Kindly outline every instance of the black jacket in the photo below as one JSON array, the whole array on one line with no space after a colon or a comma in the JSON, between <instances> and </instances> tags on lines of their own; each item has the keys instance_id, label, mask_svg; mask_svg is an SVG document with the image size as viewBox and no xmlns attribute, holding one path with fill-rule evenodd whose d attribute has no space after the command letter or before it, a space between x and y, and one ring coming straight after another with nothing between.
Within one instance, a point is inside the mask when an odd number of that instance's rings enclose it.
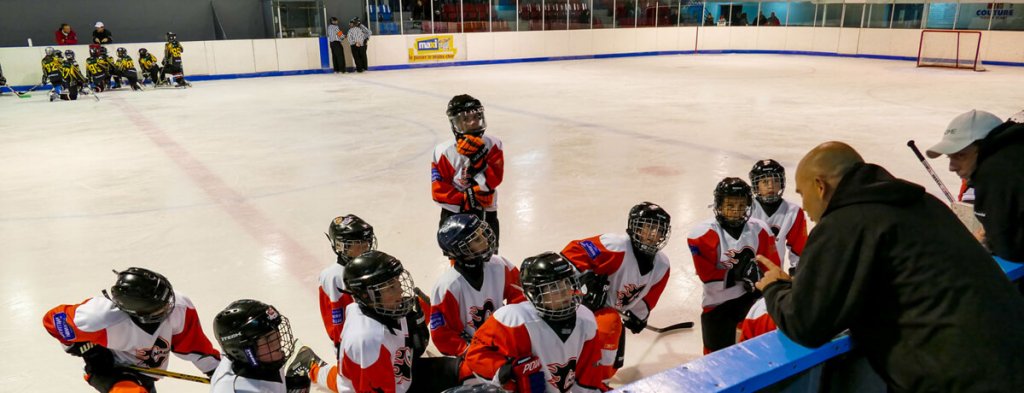
<instances>
[{"instance_id":1,"label":"black jacket","mask_svg":"<svg viewBox=\"0 0 1024 393\"><path fill-rule=\"evenodd\" d=\"M1024 124L1007 122L991 132L986 138L981 141L976 170L972 175L969 183L975 190L975 213L985 230L987 243L993 254L1011 261L1024 262Z\"/></svg>"},{"instance_id":2,"label":"black jacket","mask_svg":"<svg viewBox=\"0 0 1024 393\"><path fill-rule=\"evenodd\" d=\"M810 233L800 264L801 274L792 283L779 281L764 288L768 311L781 331L795 342L811 347L821 346L848 328L855 346L863 352L879 375L897 392L1024 392L1024 300L997 265L948 207L918 185L895 178L880 166L863 163L842 178L818 225Z\"/></svg>"}]
</instances>

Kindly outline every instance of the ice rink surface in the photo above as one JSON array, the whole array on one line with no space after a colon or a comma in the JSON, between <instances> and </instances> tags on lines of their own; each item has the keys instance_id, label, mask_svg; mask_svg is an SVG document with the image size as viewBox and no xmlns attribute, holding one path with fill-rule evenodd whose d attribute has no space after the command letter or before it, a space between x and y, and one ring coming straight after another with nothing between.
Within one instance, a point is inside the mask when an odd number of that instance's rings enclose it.
<instances>
[{"instance_id":1,"label":"ice rink surface","mask_svg":"<svg viewBox=\"0 0 1024 393\"><path fill-rule=\"evenodd\" d=\"M625 229L627 210L644 199L663 205L672 216L674 233L666 249L672 263L671 280L648 323L655 326L699 320L701 290L685 240L692 225L711 217L712 187L725 176L745 177L756 159L774 158L786 165L791 181L784 197L799 204L791 178L804 152L822 141L839 140L852 144L868 160L942 195L905 144L915 138L923 150L938 141L951 118L975 107L1006 117L1024 108L1016 83L1024 76L1024 68L990 67L984 72L915 68L912 62L820 57L757 55L685 55L424 69L197 82L188 90L113 91L99 94L103 101L48 102L43 91L28 99L0 96L0 272L0 347L6 358L0 370L0 390L15 392L92 391L82 380L82 360L66 355L42 327L41 316L55 305L78 303L114 283L112 270L141 265L166 274L178 292L190 296L212 341L212 317L234 299L253 298L275 305L289 318L298 337L328 359L333 353L317 310L317 275L335 259L323 234L333 216L354 212L375 226L381 250L399 257L426 293L447 264L435 242L439 208L431 201L429 165L434 145L453 137L443 110L453 94L468 93L484 101L490 133L505 143L506 175L498 196L502 254L517 262L543 251L558 251L570 240ZM612 382L615 386L701 357L700 323L692 330L660 336L648 331L627 337L626 365ZM162 392L203 392L205 385L165 379L157 385ZM959 184L943 158L931 163L954 191ZM192 365L173 357L170 370L198 374Z\"/></svg>"}]
</instances>

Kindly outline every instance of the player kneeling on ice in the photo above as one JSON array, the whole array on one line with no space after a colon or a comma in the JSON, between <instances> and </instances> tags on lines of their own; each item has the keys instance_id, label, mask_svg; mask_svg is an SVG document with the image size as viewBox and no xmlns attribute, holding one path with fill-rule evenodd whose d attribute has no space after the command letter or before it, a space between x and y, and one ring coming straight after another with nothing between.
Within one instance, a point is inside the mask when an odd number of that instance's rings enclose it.
<instances>
[{"instance_id":1,"label":"player kneeling on ice","mask_svg":"<svg viewBox=\"0 0 1024 393\"><path fill-rule=\"evenodd\" d=\"M64 89L67 95L70 100L76 100L80 91L87 85L88 81L82 73L76 60L75 52L69 49L65 51L65 57L62 68L62 78L65 84Z\"/></svg>"},{"instance_id":2,"label":"player kneeling on ice","mask_svg":"<svg viewBox=\"0 0 1024 393\"><path fill-rule=\"evenodd\" d=\"M116 61L116 66L119 71L118 77L127 79L133 90L141 90L142 88L139 80L138 71L137 71L133 60L125 48L121 47L116 50L118 57Z\"/></svg>"},{"instance_id":3,"label":"player kneeling on ice","mask_svg":"<svg viewBox=\"0 0 1024 393\"><path fill-rule=\"evenodd\" d=\"M43 317L43 324L48 333L60 341L67 353L85 360L85 378L89 385L101 392L136 393L155 392L155 382L160 376L140 373L136 368L167 369L169 352L191 362L203 373L210 376L220 363L220 356L202 330L197 312L188 297L174 291L169 281L162 275L144 268L133 267L117 273L117 281L108 293L104 289L102 297L93 297L80 304L57 306Z\"/></svg>"},{"instance_id":4,"label":"player kneeling on ice","mask_svg":"<svg viewBox=\"0 0 1024 393\"><path fill-rule=\"evenodd\" d=\"M478 217L470 214L456 214L445 220L437 234L438 243L445 256L450 258L452 266L443 273L433 288L430 321L431 336L435 345L443 355L463 357L475 333L491 316L498 309L505 305L525 301L519 282L520 271L507 259L495 254L495 237L489 225Z\"/></svg>"},{"instance_id":5,"label":"player kneeling on ice","mask_svg":"<svg viewBox=\"0 0 1024 393\"><path fill-rule=\"evenodd\" d=\"M345 291L356 300L346 308L338 366L313 365L310 376L318 384L336 392L356 392L360 393L383 392L427 392L440 391L455 384L457 368L451 358L420 358L429 342L429 331L425 322L424 312L429 306L398 259L380 251L368 251L350 261L345 267L344 274Z\"/></svg>"},{"instance_id":6,"label":"player kneeling on ice","mask_svg":"<svg viewBox=\"0 0 1024 393\"><path fill-rule=\"evenodd\" d=\"M599 367L603 374L602 380L610 379L623 364L624 344L624 328L628 328L634 335L644 330L650 313L656 305L666 285L670 271L668 257L662 250L667 243L671 232L671 217L663 208L650 202L643 202L631 208L625 234L617 233L604 234L570 242L562 251L562 255L575 265L582 274L580 281L586 292L582 304L593 311L598 323L598 337L603 349L603 360Z\"/></svg>"},{"instance_id":7,"label":"player kneeling on ice","mask_svg":"<svg viewBox=\"0 0 1024 393\"><path fill-rule=\"evenodd\" d=\"M295 348L297 341L292 334L289 321L274 307L256 300L244 299L233 302L213 319L215 335L223 350L225 359L218 366L211 379L211 393L291 393L308 392L310 387L308 372L313 364L326 364L307 347ZM292 364L287 364L294 353Z\"/></svg>"},{"instance_id":8,"label":"player kneeling on ice","mask_svg":"<svg viewBox=\"0 0 1024 393\"><path fill-rule=\"evenodd\" d=\"M737 327L744 319L752 305L762 295L753 286L763 275L765 269L756 262L755 255L765 255L774 265L779 265L775 239L767 225L762 220L749 218L753 201L751 187L739 178L729 177L719 182L714 191L714 218L698 224L689 235L688 242L697 274L705 286L702 303L703 311L701 316L703 343L705 355L736 343Z\"/></svg>"},{"instance_id":9,"label":"player kneeling on ice","mask_svg":"<svg viewBox=\"0 0 1024 393\"><path fill-rule=\"evenodd\" d=\"M579 288L574 267L559 254L547 252L526 259L522 264L520 277L527 302L511 304L497 310L476 332L462 365L463 373L500 384L512 392L531 393L597 392L603 390L602 373L597 366L601 359L601 347L597 339L598 329L593 313L586 308L580 307Z\"/></svg>"},{"instance_id":10,"label":"player kneeling on ice","mask_svg":"<svg viewBox=\"0 0 1024 393\"><path fill-rule=\"evenodd\" d=\"M351 260L367 251L376 250L377 242L372 226L357 216L350 214L337 217L332 220L326 235L330 241L332 249L337 256L336 262L325 268L319 276L319 307L325 328L337 351L341 342L341 333L344 327L346 307L354 302L352 295L345 292L344 275L345 267Z\"/></svg>"},{"instance_id":11,"label":"player kneeling on ice","mask_svg":"<svg viewBox=\"0 0 1024 393\"><path fill-rule=\"evenodd\" d=\"M164 83L164 76L162 75L162 71L156 57L145 48L140 48L138 52L139 65L142 71L143 76L141 84L145 84L145 80L149 80L153 83L154 87Z\"/></svg>"},{"instance_id":12,"label":"player kneeling on ice","mask_svg":"<svg viewBox=\"0 0 1024 393\"><path fill-rule=\"evenodd\" d=\"M109 68L106 63L102 58L100 47L97 45L91 45L89 49L90 56L86 61L86 75L92 84L94 92L101 92L107 90L109 86L110 80Z\"/></svg>"},{"instance_id":13,"label":"player kneeling on ice","mask_svg":"<svg viewBox=\"0 0 1024 393\"><path fill-rule=\"evenodd\" d=\"M41 66L43 71L43 75L41 85L49 84L53 87L49 94L50 101L54 101L59 98L66 99L64 89L64 83L61 70L63 66L62 52L51 47L45 48L45 55L41 62Z\"/></svg>"}]
</instances>

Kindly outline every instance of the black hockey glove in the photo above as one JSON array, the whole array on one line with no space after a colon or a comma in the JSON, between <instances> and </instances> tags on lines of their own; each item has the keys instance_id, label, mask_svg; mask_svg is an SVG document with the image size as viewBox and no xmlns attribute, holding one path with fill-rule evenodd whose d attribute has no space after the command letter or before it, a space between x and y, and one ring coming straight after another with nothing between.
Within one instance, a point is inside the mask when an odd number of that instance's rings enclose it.
<instances>
[{"instance_id":1,"label":"black hockey glove","mask_svg":"<svg viewBox=\"0 0 1024 393\"><path fill-rule=\"evenodd\" d=\"M473 187L470 187L463 191L464 197L464 202L462 208L464 213L474 213L479 212L483 210L478 201Z\"/></svg>"},{"instance_id":2,"label":"black hockey glove","mask_svg":"<svg viewBox=\"0 0 1024 393\"><path fill-rule=\"evenodd\" d=\"M644 330L647 325L647 319L641 319L629 310L624 313L625 318L622 324L634 334L637 334Z\"/></svg>"},{"instance_id":3,"label":"black hockey glove","mask_svg":"<svg viewBox=\"0 0 1024 393\"><path fill-rule=\"evenodd\" d=\"M754 284L759 281L763 276L763 274L754 258L748 257L745 254L740 256L739 261L730 271L729 273L732 277L734 282L741 282L748 293L756 290Z\"/></svg>"},{"instance_id":4,"label":"black hockey glove","mask_svg":"<svg viewBox=\"0 0 1024 393\"><path fill-rule=\"evenodd\" d=\"M1 74L0 77L0 86L6 85L7 81Z\"/></svg>"},{"instance_id":5,"label":"black hockey glove","mask_svg":"<svg viewBox=\"0 0 1024 393\"><path fill-rule=\"evenodd\" d=\"M105 347L88 342L79 342L66 349L66 352L74 356L82 357L85 362L85 373L92 375L104 375L111 374L114 369L114 357L112 352Z\"/></svg>"},{"instance_id":6,"label":"black hockey glove","mask_svg":"<svg viewBox=\"0 0 1024 393\"><path fill-rule=\"evenodd\" d=\"M580 286L585 292L581 300L581 304L592 311L596 311L601 308L605 307L605 301L606 295L609 285L608 277L604 275L595 274L592 270L580 274L579 281Z\"/></svg>"},{"instance_id":7,"label":"black hockey glove","mask_svg":"<svg viewBox=\"0 0 1024 393\"><path fill-rule=\"evenodd\" d=\"M407 325L410 331L410 333L406 340L406 345L413 349L413 358L418 359L423 355L429 342L429 329L426 323L424 311L422 309L418 300L416 300L413 306L413 310L406 316L407 320Z\"/></svg>"}]
</instances>

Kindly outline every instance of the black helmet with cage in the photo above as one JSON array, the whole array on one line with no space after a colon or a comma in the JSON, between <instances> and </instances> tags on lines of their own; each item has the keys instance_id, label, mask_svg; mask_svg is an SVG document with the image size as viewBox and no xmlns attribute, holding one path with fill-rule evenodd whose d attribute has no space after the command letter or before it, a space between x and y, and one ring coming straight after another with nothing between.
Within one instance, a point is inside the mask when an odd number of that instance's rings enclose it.
<instances>
[{"instance_id":1,"label":"black helmet with cage","mask_svg":"<svg viewBox=\"0 0 1024 393\"><path fill-rule=\"evenodd\" d=\"M344 266L354 258L366 251L375 250L377 247L377 241L374 232L373 227L368 223L356 215L349 214L347 215L335 217L330 223L328 231L326 235L331 243L332 248L338 257L338 263Z\"/></svg>"},{"instance_id":2,"label":"black helmet with cage","mask_svg":"<svg viewBox=\"0 0 1024 393\"><path fill-rule=\"evenodd\" d=\"M294 350L295 340L288 320L275 307L256 300L242 299L233 302L215 316L213 325L215 335L226 357L230 359L235 370L246 369L275 371L280 370Z\"/></svg>"},{"instance_id":3,"label":"black helmet with cage","mask_svg":"<svg viewBox=\"0 0 1024 393\"><path fill-rule=\"evenodd\" d=\"M398 259L381 251L373 250L364 253L353 259L346 265L343 275L345 289L364 310L375 313L383 317L396 318L402 317L413 311L416 298L413 281Z\"/></svg>"},{"instance_id":4,"label":"black helmet with cage","mask_svg":"<svg viewBox=\"0 0 1024 393\"><path fill-rule=\"evenodd\" d=\"M551 321L563 321L575 317L577 308L580 304L579 287L575 268L563 257L559 254L551 252L547 252L525 259L521 266L520 277L524 294L538 312L542 318Z\"/></svg>"}]
</instances>

